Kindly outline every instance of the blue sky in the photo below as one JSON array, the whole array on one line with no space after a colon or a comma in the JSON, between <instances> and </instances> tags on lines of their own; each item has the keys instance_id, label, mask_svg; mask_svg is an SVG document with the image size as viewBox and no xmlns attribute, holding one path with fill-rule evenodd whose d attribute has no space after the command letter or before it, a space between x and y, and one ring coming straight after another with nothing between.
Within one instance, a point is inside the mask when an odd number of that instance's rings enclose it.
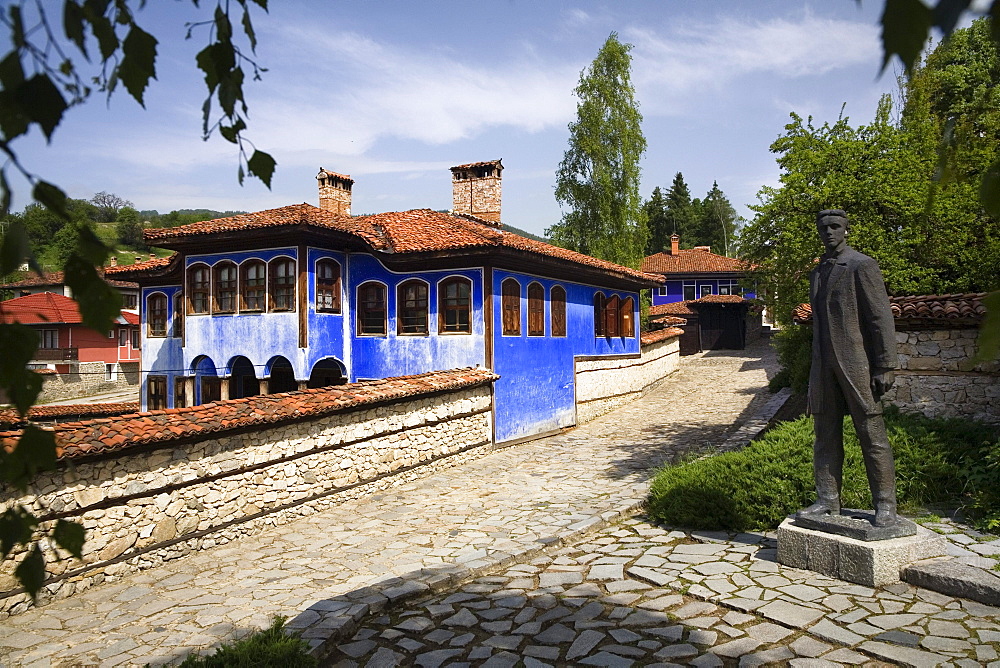
<instances>
[{"instance_id":1,"label":"blue sky","mask_svg":"<svg viewBox=\"0 0 1000 668\"><path fill-rule=\"evenodd\" d=\"M197 208L255 210L317 200L315 176L320 166L354 177L354 213L451 206L450 165L502 157L504 165L503 221L538 234L561 218L553 193L554 174L568 142L567 124L575 117L574 86L611 31L633 46L633 77L649 147L642 162L642 195L647 198L655 186L668 188L676 171L682 171L694 197L704 196L715 180L743 216L761 186L777 184L778 170L768 146L780 135L791 111L823 121L835 120L842 107L855 124L870 121L880 95L897 89L892 69L878 77L881 54L878 20L882 2L696 1L544 2L300 2L284 0L254 14L259 40L257 60L269 70L245 88L250 110L249 138L279 163L271 191L254 179L239 188L235 147L218 138L200 140L200 111L205 89L192 58L207 40L202 33L184 41L185 23L210 17L214 3L148 3L138 20L160 39L158 78L149 88L145 111L120 91L107 106L100 97L69 113L48 145L34 136L19 144L27 168L62 186L71 197L88 198L102 189L125 197L143 209ZM27 204L25 189L16 187L16 210Z\"/></svg>"}]
</instances>

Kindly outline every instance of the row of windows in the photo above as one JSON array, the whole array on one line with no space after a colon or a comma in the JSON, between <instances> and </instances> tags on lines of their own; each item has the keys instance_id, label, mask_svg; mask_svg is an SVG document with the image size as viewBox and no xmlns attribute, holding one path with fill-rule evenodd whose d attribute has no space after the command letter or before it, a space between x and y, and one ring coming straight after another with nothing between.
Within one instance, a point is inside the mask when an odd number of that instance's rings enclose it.
<instances>
[{"instance_id":1,"label":"row of windows","mask_svg":"<svg viewBox=\"0 0 1000 668\"><path fill-rule=\"evenodd\" d=\"M454 277L442 281L438 286L438 333L468 334L472 333L471 318L471 299L472 285L469 279ZM397 285L396 314L397 333L401 335L425 335L429 333L429 284L416 278ZM387 288L384 284L372 281L364 283L358 287L357 313L357 331L359 335L386 336L388 324Z\"/></svg>"},{"instance_id":2,"label":"row of windows","mask_svg":"<svg viewBox=\"0 0 1000 668\"><path fill-rule=\"evenodd\" d=\"M125 347L130 345L134 349L138 349L140 345L138 329L117 328L118 346ZM59 330L55 329L42 329L40 332L40 343L39 348L49 350L60 348L59 341ZM108 338L116 338L115 330L110 330Z\"/></svg>"},{"instance_id":3,"label":"row of windows","mask_svg":"<svg viewBox=\"0 0 1000 668\"><path fill-rule=\"evenodd\" d=\"M621 300L617 294L607 298L602 292L597 292L594 297L594 314L595 336L635 338L634 308L636 304L631 296Z\"/></svg>"},{"instance_id":4,"label":"row of windows","mask_svg":"<svg viewBox=\"0 0 1000 668\"><path fill-rule=\"evenodd\" d=\"M502 333L508 336L519 336L521 332L521 285L516 279L506 278L501 285ZM544 288L539 282L533 282L528 285L528 311L527 336L545 336ZM566 291L562 286L556 285L551 287L549 302L550 306L551 336L566 337Z\"/></svg>"},{"instance_id":5,"label":"row of windows","mask_svg":"<svg viewBox=\"0 0 1000 668\"><path fill-rule=\"evenodd\" d=\"M713 294L716 288L711 283L698 284L694 281L685 281L683 284L683 299L687 301ZM727 280L723 279L718 281L717 295L738 295L744 293L738 280ZM658 296L667 296L667 286L658 287Z\"/></svg>"}]
</instances>

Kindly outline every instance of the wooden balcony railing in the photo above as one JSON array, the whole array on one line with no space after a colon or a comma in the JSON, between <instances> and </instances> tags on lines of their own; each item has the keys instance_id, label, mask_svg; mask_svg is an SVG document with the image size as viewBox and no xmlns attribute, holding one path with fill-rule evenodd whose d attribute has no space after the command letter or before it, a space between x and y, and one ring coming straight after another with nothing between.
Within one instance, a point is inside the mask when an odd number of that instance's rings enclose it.
<instances>
[{"instance_id":1,"label":"wooden balcony railing","mask_svg":"<svg viewBox=\"0 0 1000 668\"><path fill-rule=\"evenodd\" d=\"M50 348L52 349L38 348L33 358L40 361L78 361L78 348L74 347L67 348Z\"/></svg>"}]
</instances>

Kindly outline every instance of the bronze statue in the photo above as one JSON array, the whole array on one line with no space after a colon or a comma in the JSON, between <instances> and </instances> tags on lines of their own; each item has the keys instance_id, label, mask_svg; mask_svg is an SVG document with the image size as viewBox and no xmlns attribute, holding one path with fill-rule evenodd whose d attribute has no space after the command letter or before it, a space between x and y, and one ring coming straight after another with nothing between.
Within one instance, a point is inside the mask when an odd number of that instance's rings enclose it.
<instances>
[{"instance_id":1,"label":"bronze statue","mask_svg":"<svg viewBox=\"0 0 1000 668\"><path fill-rule=\"evenodd\" d=\"M823 210L816 215L817 230L826 251L810 276L810 298L813 322L812 364L808 392L808 407L815 419L814 470L818 501L796 514L800 518L840 514L840 496L843 474L843 416L851 414L860 443L875 507L874 527L889 527L897 524L894 462L883 419L880 398L894 383L894 369L898 367L894 323L886 290L877 262L845 244L850 224L844 210Z\"/></svg>"}]
</instances>

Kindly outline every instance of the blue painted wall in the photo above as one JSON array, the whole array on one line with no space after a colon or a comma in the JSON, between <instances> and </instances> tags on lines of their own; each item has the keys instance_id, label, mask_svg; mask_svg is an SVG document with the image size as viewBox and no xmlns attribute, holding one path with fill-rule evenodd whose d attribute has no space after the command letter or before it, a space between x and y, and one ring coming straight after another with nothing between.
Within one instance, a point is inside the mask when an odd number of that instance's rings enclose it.
<instances>
[{"instance_id":1,"label":"blue painted wall","mask_svg":"<svg viewBox=\"0 0 1000 668\"><path fill-rule=\"evenodd\" d=\"M173 317L175 299L180 298L180 286L170 286L168 287L142 288L140 296L142 300L141 311L141 385L140 400L142 411L148 406L148 390L147 377L151 374L167 376L168 405L172 406L174 381L176 377L185 375L185 364L181 345L182 339L175 336ZM168 324L166 337L148 337L148 311L146 307L148 297L155 294L167 295L168 301Z\"/></svg>"},{"instance_id":2,"label":"blue painted wall","mask_svg":"<svg viewBox=\"0 0 1000 668\"><path fill-rule=\"evenodd\" d=\"M684 300L684 284L693 282L695 286L695 299L704 296L701 289L705 285L711 286L711 294L718 295L720 283L728 285L731 279L720 279L716 277L697 277L680 280L668 280L665 286L666 294L660 294L661 290L655 287L652 291L652 306L678 302ZM749 300L755 297L754 292L746 292L742 295ZM734 285L732 294L739 294L740 286Z\"/></svg>"}]
</instances>

